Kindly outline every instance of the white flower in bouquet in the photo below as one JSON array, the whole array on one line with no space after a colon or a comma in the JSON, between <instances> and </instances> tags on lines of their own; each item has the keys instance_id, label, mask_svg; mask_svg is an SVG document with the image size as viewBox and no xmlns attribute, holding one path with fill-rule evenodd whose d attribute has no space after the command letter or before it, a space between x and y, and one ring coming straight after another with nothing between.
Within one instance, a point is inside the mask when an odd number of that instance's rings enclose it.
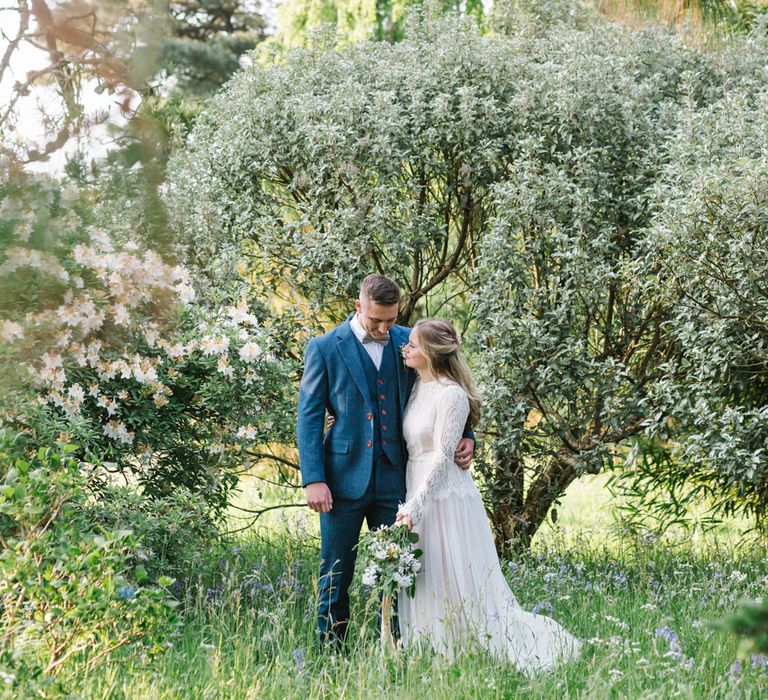
<instances>
[{"instance_id":1,"label":"white flower in bouquet","mask_svg":"<svg viewBox=\"0 0 768 700\"><path fill-rule=\"evenodd\" d=\"M418 541L418 534L409 531L406 526L395 525L370 531L361 537L358 547L364 567L363 585L380 588L384 595L395 595L400 588L404 588L413 597L416 575L421 567L418 557L423 553L415 546Z\"/></svg>"},{"instance_id":2,"label":"white flower in bouquet","mask_svg":"<svg viewBox=\"0 0 768 700\"><path fill-rule=\"evenodd\" d=\"M370 587L374 587L377 583L380 572L379 568L374 564L370 564L366 569L363 574L362 580L363 584Z\"/></svg>"}]
</instances>

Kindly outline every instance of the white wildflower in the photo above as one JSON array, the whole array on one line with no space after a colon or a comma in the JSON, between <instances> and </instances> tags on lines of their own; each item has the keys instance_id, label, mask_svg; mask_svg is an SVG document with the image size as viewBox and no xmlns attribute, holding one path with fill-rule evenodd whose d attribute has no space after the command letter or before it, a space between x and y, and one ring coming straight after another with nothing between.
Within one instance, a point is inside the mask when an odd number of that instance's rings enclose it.
<instances>
[{"instance_id":1,"label":"white wildflower","mask_svg":"<svg viewBox=\"0 0 768 700\"><path fill-rule=\"evenodd\" d=\"M113 305L110 310L116 324L128 327L130 324L130 315L127 308L122 304L118 303Z\"/></svg>"},{"instance_id":2,"label":"white wildflower","mask_svg":"<svg viewBox=\"0 0 768 700\"><path fill-rule=\"evenodd\" d=\"M28 242L32 232L32 227L29 222L23 221L18 224L15 228L15 233L16 237L20 242L24 243Z\"/></svg>"}]
</instances>

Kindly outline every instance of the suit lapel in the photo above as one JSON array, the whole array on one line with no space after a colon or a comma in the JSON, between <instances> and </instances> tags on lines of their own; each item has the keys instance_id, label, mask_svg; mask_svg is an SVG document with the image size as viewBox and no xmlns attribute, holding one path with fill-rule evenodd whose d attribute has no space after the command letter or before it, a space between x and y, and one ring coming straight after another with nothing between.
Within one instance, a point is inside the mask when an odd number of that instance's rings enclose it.
<instances>
[{"instance_id":1,"label":"suit lapel","mask_svg":"<svg viewBox=\"0 0 768 700\"><path fill-rule=\"evenodd\" d=\"M359 352L355 344L359 342L352 331L348 321L339 328L336 337L336 347L366 403L371 411L369 390Z\"/></svg>"}]
</instances>

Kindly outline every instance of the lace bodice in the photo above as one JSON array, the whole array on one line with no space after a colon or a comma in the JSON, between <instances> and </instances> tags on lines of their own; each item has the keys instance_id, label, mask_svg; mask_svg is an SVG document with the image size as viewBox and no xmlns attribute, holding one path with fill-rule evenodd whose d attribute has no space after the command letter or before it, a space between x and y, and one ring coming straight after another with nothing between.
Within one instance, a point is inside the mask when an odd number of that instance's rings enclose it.
<instances>
[{"instance_id":1,"label":"lace bodice","mask_svg":"<svg viewBox=\"0 0 768 700\"><path fill-rule=\"evenodd\" d=\"M468 471L463 470L454 463L454 454L463 434L469 411L469 402L466 393L457 383L443 379L436 379L429 382L417 381L405 410L403 431L408 450L407 487L407 501L399 507L399 514L410 515L415 524L421 519L425 504L430 499L458 491L474 490L475 486Z\"/></svg>"}]
</instances>

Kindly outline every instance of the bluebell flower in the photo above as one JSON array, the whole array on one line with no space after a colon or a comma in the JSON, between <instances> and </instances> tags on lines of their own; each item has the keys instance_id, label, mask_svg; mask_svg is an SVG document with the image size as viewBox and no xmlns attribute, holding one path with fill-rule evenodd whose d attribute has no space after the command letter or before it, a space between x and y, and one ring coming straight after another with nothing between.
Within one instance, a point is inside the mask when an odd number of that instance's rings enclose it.
<instances>
[{"instance_id":1,"label":"bluebell flower","mask_svg":"<svg viewBox=\"0 0 768 700\"><path fill-rule=\"evenodd\" d=\"M554 612L554 607L551 602L547 601L543 601L534 605L534 606L531 612L534 614L539 614L542 609L550 613Z\"/></svg>"},{"instance_id":2,"label":"bluebell flower","mask_svg":"<svg viewBox=\"0 0 768 700\"><path fill-rule=\"evenodd\" d=\"M736 660L732 665L730 669L726 675L731 678L735 678L741 675L743 669L740 661Z\"/></svg>"},{"instance_id":3,"label":"bluebell flower","mask_svg":"<svg viewBox=\"0 0 768 700\"><path fill-rule=\"evenodd\" d=\"M301 671L303 666L306 655L306 650L298 647L293 650L293 658L296 664L298 671Z\"/></svg>"},{"instance_id":4,"label":"bluebell flower","mask_svg":"<svg viewBox=\"0 0 768 700\"><path fill-rule=\"evenodd\" d=\"M618 586L622 587L626 585L628 581L628 578L626 573L622 571L619 571L614 574L614 581Z\"/></svg>"},{"instance_id":5,"label":"bluebell flower","mask_svg":"<svg viewBox=\"0 0 768 700\"><path fill-rule=\"evenodd\" d=\"M674 632L669 626L665 626L657 629L655 635L657 637L661 637L670 644L679 643L679 638L676 632Z\"/></svg>"},{"instance_id":6,"label":"bluebell flower","mask_svg":"<svg viewBox=\"0 0 768 700\"><path fill-rule=\"evenodd\" d=\"M515 562L510 560L507 564L509 570L513 572L518 570L519 569L519 565Z\"/></svg>"},{"instance_id":7,"label":"bluebell flower","mask_svg":"<svg viewBox=\"0 0 768 700\"><path fill-rule=\"evenodd\" d=\"M129 585L125 585L117 589L116 592L117 597L125 601L129 601L135 599L136 595L135 588Z\"/></svg>"},{"instance_id":8,"label":"bluebell flower","mask_svg":"<svg viewBox=\"0 0 768 700\"><path fill-rule=\"evenodd\" d=\"M758 669L768 669L768 655L761 653L759 654L751 654L751 661L753 668Z\"/></svg>"}]
</instances>

